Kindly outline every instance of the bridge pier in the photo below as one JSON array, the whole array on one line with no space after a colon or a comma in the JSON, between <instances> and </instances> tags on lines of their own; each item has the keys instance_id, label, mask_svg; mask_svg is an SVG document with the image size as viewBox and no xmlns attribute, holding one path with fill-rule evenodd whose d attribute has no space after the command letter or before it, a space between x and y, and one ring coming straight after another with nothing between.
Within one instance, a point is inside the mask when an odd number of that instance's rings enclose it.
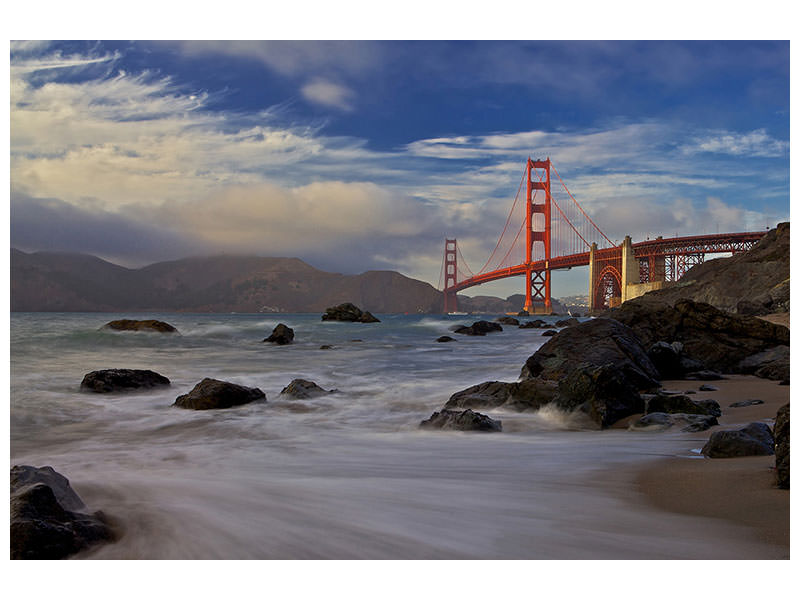
<instances>
[{"instance_id":1,"label":"bridge pier","mask_svg":"<svg viewBox=\"0 0 800 600\"><path fill-rule=\"evenodd\" d=\"M626 235L621 246L622 259L621 270L621 302L624 302L633 297L629 289L629 285L639 283L640 277L639 263L634 254L631 237Z\"/></svg>"}]
</instances>

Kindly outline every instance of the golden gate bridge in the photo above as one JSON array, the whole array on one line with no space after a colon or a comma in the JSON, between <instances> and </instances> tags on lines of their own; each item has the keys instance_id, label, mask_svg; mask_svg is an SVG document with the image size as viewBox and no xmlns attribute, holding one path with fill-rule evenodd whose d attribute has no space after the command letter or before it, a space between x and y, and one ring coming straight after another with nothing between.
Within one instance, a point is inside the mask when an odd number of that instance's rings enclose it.
<instances>
[{"instance_id":1,"label":"golden gate bridge","mask_svg":"<svg viewBox=\"0 0 800 600\"><path fill-rule=\"evenodd\" d=\"M438 289L442 290L444 298L444 313L457 311L457 293L470 287L509 277L524 277L525 302L523 309L530 314L551 312L551 271L589 265L589 299L590 311L612 306L650 290L659 288L667 281L677 281L690 267L703 262L706 254L742 252L752 247L766 232L729 233L653 239L635 243L627 235L622 243L616 244L609 239L580 205L569 190L550 159L533 160L529 157L505 225L491 255L476 273L471 270L461 253L456 239L446 239ZM523 185L525 189L524 203L520 201ZM552 181L551 174L555 175L557 182Z\"/></svg>"}]
</instances>

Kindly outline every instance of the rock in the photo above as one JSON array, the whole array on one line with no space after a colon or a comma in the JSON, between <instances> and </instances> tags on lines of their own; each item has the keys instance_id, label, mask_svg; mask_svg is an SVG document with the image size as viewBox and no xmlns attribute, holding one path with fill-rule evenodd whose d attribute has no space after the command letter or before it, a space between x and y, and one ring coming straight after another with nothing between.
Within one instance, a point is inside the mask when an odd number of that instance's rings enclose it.
<instances>
[{"instance_id":1,"label":"rock","mask_svg":"<svg viewBox=\"0 0 800 600\"><path fill-rule=\"evenodd\" d=\"M120 331L153 331L163 333L176 333L179 331L174 327L166 322L155 320L140 320L122 319L112 321L102 326L101 329L108 329Z\"/></svg>"},{"instance_id":2,"label":"rock","mask_svg":"<svg viewBox=\"0 0 800 600\"><path fill-rule=\"evenodd\" d=\"M255 401L265 401L267 396L258 388L251 388L231 383L208 378L204 378L187 394L182 395L176 398L174 405L183 408L198 410L228 408L249 403Z\"/></svg>"},{"instance_id":3,"label":"rock","mask_svg":"<svg viewBox=\"0 0 800 600\"><path fill-rule=\"evenodd\" d=\"M659 341L654 344L648 349L647 354L653 364L657 369L662 379L676 379L681 377L685 373L681 361L680 351L676 347L669 343L664 341Z\"/></svg>"},{"instance_id":4,"label":"rock","mask_svg":"<svg viewBox=\"0 0 800 600\"><path fill-rule=\"evenodd\" d=\"M558 327L566 327L576 325L581 322L577 319L573 317L568 319L560 320L556 321L555 326Z\"/></svg>"},{"instance_id":5,"label":"rock","mask_svg":"<svg viewBox=\"0 0 800 600\"><path fill-rule=\"evenodd\" d=\"M710 458L723 458L758 455L774 455L774 438L767 424L756 422L738 430L727 430L714 432L702 449L702 453Z\"/></svg>"},{"instance_id":6,"label":"rock","mask_svg":"<svg viewBox=\"0 0 800 600\"><path fill-rule=\"evenodd\" d=\"M684 343L684 353L704 364L706 369L724 372L734 372L740 362L747 357L779 345L789 345L789 329L757 318L726 313L708 304L685 299L677 300L673 306L659 300L657 295L647 295L630 300L618 307L604 312L601 316L613 318L629 326L645 346L649 347L660 340L672 340Z\"/></svg>"},{"instance_id":7,"label":"rock","mask_svg":"<svg viewBox=\"0 0 800 600\"><path fill-rule=\"evenodd\" d=\"M496 432L502 431L502 423L487 416L473 411L469 409L462 411L457 411L444 409L439 412L434 412L430 418L420 423L420 428L431 429L442 429L464 431L473 431Z\"/></svg>"},{"instance_id":8,"label":"rock","mask_svg":"<svg viewBox=\"0 0 800 600\"><path fill-rule=\"evenodd\" d=\"M790 489L790 421L789 416L790 405L787 403L779 409L776 417L774 429L777 487L784 489Z\"/></svg>"},{"instance_id":9,"label":"rock","mask_svg":"<svg viewBox=\"0 0 800 600\"><path fill-rule=\"evenodd\" d=\"M652 395L643 395L646 413L656 412L693 414L721 416L721 410L719 404L713 400L693 400L685 395L666 395L660 393Z\"/></svg>"},{"instance_id":10,"label":"rock","mask_svg":"<svg viewBox=\"0 0 800 600\"><path fill-rule=\"evenodd\" d=\"M482 409L492 409L500 407L517 411L536 410L549 403L555 398L557 391L557 385L553 382L535 379L509 383L496 381L486 382L473 386L453 394L445 405L445 409L465 408Z\"/></svg>"},{"instance_id":11,"label":"rock","mask_svg":"<svg viewBox=\"0 0 800 600\"><path fill-rule=\"evenodd\" d=\"M695 371L688 373L684 376L684 379L689 380L699 380L703 381L720 380L727 379L723 375L715 371L705 370L701 370L699 371Z\"/></svg>"},{"instance_id":12,"label":"rock","mask_svg":"<svg viewBox=\"0 0 800 600\"><path fill-rule=\"evenodd\" d=\"M453 329L454 333L465 335L482 336L494 331L503 331L502 327L497 323L482 320L473 323L471 326L458 326L457 328Z\"/></svg>"},{"instance_id":13,"label":"rock","mask_svg":"<svg viewBox=\"0 0 800 600\"><path fill-rule=\"evenodd\" d=\"M30 466L14 466L10 473L10 559L32 559L36 560L61 559L100 543L114 541L115 535L102 512L87 515L85 505L69 485L68 480L49 466L38 468Z\"/></svg>"},{"instance_id":14,"label":"rock","mask_svg":"<svg viewBox=\"0 0 800 600\"><path fill-rule=\"evenodd\" d=\"M509 316L505 316L497 319L497 322L503 324L517 326L521 325L520 324L518 319Z\"/></svg>"},{"instance_id":15,"label":"rock","mask_svg":"<svg viewBox=\"0 0 800 600\"><path fill-rule=\"evenodd\" d=\"M744 407L755 405L763 404L765 401L758 399L750 399L742 401L736 402L730 404L729 407L733 408Z\"/></svg>"},{"instance_id":16,"label":"rock","mask_svg":"<svg viewBox=\"0 0 800 600\"><path fill-rule=\"evenodd\" d=\"M280 393L282 395L287 395L299 399L306 399L329 394L331 392L322 388L312 381L301 379L294 379L288 386L284 387Z\"/></svg>"},{"instance_id":17,"label":"rock","mask_svg":"<svg viewBox=\"0 0 800 600\"><path fill-rule=\"evenodd\" d=\"M753 374L759 377L775 380L781 380L788 379L790 374L790 350L788 345L780 345L749 356L743 359L737 366L737 372L748 374Z\"/></svg>"},{"instance_id":18,"label":"rock","mask_svg":"<svg viewBox=\"0 0 800 600\"><path fill-rule=\"evenodd\" d=\"M700 392L701 391L717 391L720 389L719 388L713 385L709 384L703 384L698 388Z\"/></svg>"},{"instance_id":19,"label":"rock","mask_svg":"<svg viewBox=\"0 0 800 600\"><path fill-rule=\"evenodd\" d=\"M550 337L555 336L558 332L555 330L550 329L552 330L547 330L543 332L542 332L541 336L546 337Z\"/></svg>"},{"instance_id":20,"label":"rock","mask_svg":"<svg viewBox=\"0 0 800 600\"><path fill-rule=\"evenodd\" d=\"M321 350L330 350L334 348L334 346L332 345L322 345L318 348Z\"/></svg>"},{"instance_id":21,"label":"rock","mask_svg":"<svg viewBox=\"0 0 800 600\"><path fill-rule=\"evenodd\" d=\"M631 378L621 366L610 363L602 366L583 365L573 369L558 382L558 393L553 403L561 409L568 412L581 411L602 428L608 427L620 419L633 414L644 412L644 402Z\"/></svg>"},{"instance_id":22,"label":"rock","mask_svg":"<svg viewBox=\"0 0 800 600\"><path fill-rule=\"evenodd\" d=\"M529 312L523 309L524 310L520 310L517 314L517 316L529 316L530 314Z\"/></svg>"},{"instance_id":23,"label":"rock","mask_svg":"<svg viewBox=\"0 0 800 600\"><path fill-rule=\"evenodd\" d=\"M294 333L293 329L280 322L273 330L270 336L262 341L282 345L290 344L294 338Z\"/></svg>"},{"instance_id":24,"label":"rock","mask_svg":"<svg viewBox=\"0 0 800 600\"><path fill-rule=\"evenodd\" d=\"M579 366L588 364L596 366L611 364L617 367L637 390L656 388L659 372L649 358L644 348L630 328L612 319L597 318L562 330L527 359L521 373L523 379L539 377L550 380L556 381L569 374Z\"/></svg>"},{"instance_id":25,"label":"rock","mask_svg":"<svg viewBox=\"0 0 800 600\"><path fill-rule=\"evenodd\" d=\"M520 324L519 328L523 329L532 328L547 328L547 323L539 318L535 320Z\"/></svg>"},{"instance_id":26,"label":"rock","mask_svg":"<svg viewBox=\"0 0 800 600\"><path fill-rule=\"evenodd\" d=\"M435 340L437 341L435 342L444 343L449 342L456 341L455 338L449 337L451 336L441 336Z\"/></svg>"},{"instance_id":27,"label":"rock","mask_svg":"<svg viewBox=\"0 0 800 600\"><path fill-rule=\"evenodd\" d=\"M82 391L101 393L105 393L143 389L148 389L153 387L170 385L169 379L151 370L125 369L106 369L90 372L85 375L80 385Z\"/></svg>"},{"instance_id":28,"label":"rock","mask_svg":"<svg viewBox=\"0 0 800 600\"><path fill-rule=\"evenodd\" d=\"M680 423L685 425L680 431L689 432L703 431L718 424L717 418L712 415L705 415L678 413L671 413L655 412L644 415L630 426L629 429L642 429L662 431Z\"/></svg>"},{"instance_id":29,"label":"rock","mask_svg":"<svg viewBox=\"0 0 800 600\"><path fill-rule=\"evenodd\" d=\"M363 311L351 303L345 303L332 307L325 308L326 312L322 317L322 321L339 321L354 322L371 323L380 321L367 311Z\"/></svg>"}]
</instances>

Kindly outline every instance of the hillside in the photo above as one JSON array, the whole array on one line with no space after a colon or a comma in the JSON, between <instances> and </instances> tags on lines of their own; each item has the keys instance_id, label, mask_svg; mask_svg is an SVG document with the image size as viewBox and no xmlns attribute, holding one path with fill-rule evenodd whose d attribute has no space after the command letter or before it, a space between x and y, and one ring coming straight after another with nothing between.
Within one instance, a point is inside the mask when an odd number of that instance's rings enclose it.
<instances>
[{"instance_id":1,"label":"hillside","mask_svg":"<svg viewBox=\"0 0 800 600\"><path fill-rule=\"evenodd\" d=\"M433 312L441 309L441 293L428 284L391 271L370 271L357 275L345 275L321 271L296 258L271 258L247 256L222 256L184 259L157 263L138 269L128 269L89 255L41 252L28 254L12 248L11 253L11 311L99 311L252 312L323 312L326 307L344 302L352 302L374 313L405 312Z\"/></svg>"},{"instance_id":2,"label":"hillside","mask_svg":"<svg viewBox=\"0 0 800 600\"><path fill-rule=\"evenodd\" d=\"M711 260L691 268L675 286L646 294L648 298L663 300L671 304L682 298L705 302L725 311L750 315L762 315L789 311L789 296L790 226L788 222L779 224L776 229L771 230L750 250L730 257Z\"/></svg>"}]
</instances>

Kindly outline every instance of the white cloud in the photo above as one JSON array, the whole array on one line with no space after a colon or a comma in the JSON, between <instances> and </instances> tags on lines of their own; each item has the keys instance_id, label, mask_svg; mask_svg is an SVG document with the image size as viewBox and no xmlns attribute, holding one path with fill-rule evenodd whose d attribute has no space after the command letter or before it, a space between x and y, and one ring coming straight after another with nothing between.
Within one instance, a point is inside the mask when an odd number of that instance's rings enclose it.
<instances>
[{"instance_id":1,"label":"white cloud","mask_svg":"<svg viewBox=\"0 0 800 600\"><path fill-rule=\"evenodd\" d=\"M736 156L779 157L786 155L789 149L789 142L773 138L764 129L760 129L746 133L741 133L718 131L709 133L702 137L698 137L689 144L683 147L682 151L687 154L693 154L701 152L728 154Z\"/></svg>"},{"instance_id":2,"label":"white cloud","mask_svg":"<svg viewBox=\"0 0 800 600\"><path fill-rule=\"evenodd\" d=\"M320 78L316 78L305 85L301 88L301 92L304 98L312 103L347 111L353 110L353 102L355 98L355 94L347 87Z\"/></svg>"}]
</instances>

